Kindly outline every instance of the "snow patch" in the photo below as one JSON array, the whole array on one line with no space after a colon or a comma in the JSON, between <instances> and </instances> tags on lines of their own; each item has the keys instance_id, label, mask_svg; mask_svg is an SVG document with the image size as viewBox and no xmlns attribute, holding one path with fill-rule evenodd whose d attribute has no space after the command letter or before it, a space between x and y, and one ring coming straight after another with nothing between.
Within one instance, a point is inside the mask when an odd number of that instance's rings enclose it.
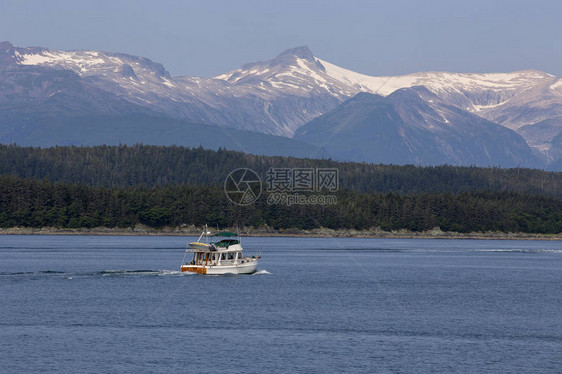
<instances>
[{"instance_id":1,"label":"snow patch","mask_svg":"<svg viewBox=\"0 0 562 374\"><path fill-rule=\"evenodd\" d=\"M51 97L63 91L61 90L57 90L57 91L49 95L49 97Z\"/></svg>"},{"instance_id":2,"label":"snow patch","mask_svg":"<svg viewBox=\"0 0 562 374\"><path fill-rule=\"evenodd\" d=\"M473 105L473 109L469 109L469 111L476 112L480 112L478 111L494 108L500 106L504 104L510 100L507 100L496 104L484 105Z\"/></svg>"},{"instance_id":3,"label":"snow patch","mask_svg":"<svg viewBox=\"0 0 562 374\"><path fill-rule=\"evenodd\" d=\"M23 54L20 64L27 65L41 65L43 64L52 65L60 63L66 63L81 66L86 66L99 65L105 63L104 59L97 57L97 55L93 55L94 52L82 52L84 53L69 51L71 52L57 51L44 51L39 54ZM80 56L81 53L87 56Z\"/></svg>"},{"instance_id":4,"label":"snow patch","mask_svg":"<svg viewBox=\"0 0 562 374\"><path fill-rule=\"evenodd\" d=\"M324 66L327 75L331 78L347 86L354 86L359 91L375 93L387 95L398 89L412 86L415 80L407 77L397 77L393 78L389 77L375 77L354 72L340 67L320 59L317 60Z\"/></svg>"},{"instance_id":5,"label":"snow patch","mask_svg":"<svg viewBox=\"0 0 562 374\"><path fill-rule=\"evenodd\" d=\"M19 63L22 65L38 65L42 64L51 63L56 60L56 56L48 52L43 53L45 54L27 54L21 55L22 59Z\"/></svg>"},{"instance_id":6,"label":"snow patch","mask_svg":"<svg viewBox=\"0 0 562 374\"><path fill-rule=\"evenodd\" d=\"M354 72L340 67L323 60L318 59L325 69L327 75L343 84L354 86L357 90L387 95L399 89L415 86L424 86L432 92L452 92L456 91L490 89L494 90L515 89L522 89L551 76L537 71L522 71L510 73L488 73L484 74L468 73L449 73L437 72L417 73L400 76L382 76L376 77Z\"/></svg>"},{"instance_id":7,"label":"snow patch","mask_svg":"<svg viewBox=\"0 0 562 374\"><path fill-rule=\"evenodd\" d=\"M327 82L325 78L321 76L314 71L308 67L304 60L297 58L296 61L298 66L304 71L306 75L310 76L315 80L318 82L326 83Z\"/></svg>"},{"instance_id":8,"label":"snow patch","mask_svg":"<svg viewBox=\"0 0 562 374\"><path fill-rule=\"evenodd\" d=\"M232 71L231 73L227 73L216 76L211 79L226 80L230 79L234 73Z\"/></svg>"},{"instance_id":9,"label":"snow patch","mask_svg":"<svg viewBox=\"0 0 562 374\"><path fill-rule=\"evenodd\" d=\"M269 83L275 88L291 88L295 89L302 90L302 87L297 85L296 85L281 81L270 81Z\"/></svg>"},{"instance_id":10,"label":"snow patch","mask_svg":"<svg viewBox=\"0 0 562 374\"><path fill-rule=\"evenodd\" d=\"M166 78L162 78L163 84L171 88L175 88L175 86L170 80Z\"/></svg>"},{"instance_id":11,"label":"snow patch","mask_svg":"<svg viewBox=\"0 0 562 374\"><path fill-rule=\"evenodd\" d=\"M550 89L556 90L554 89L562 88L562 79L558 79L554 84L550 85Z\"/></svg>"}]
</instances>

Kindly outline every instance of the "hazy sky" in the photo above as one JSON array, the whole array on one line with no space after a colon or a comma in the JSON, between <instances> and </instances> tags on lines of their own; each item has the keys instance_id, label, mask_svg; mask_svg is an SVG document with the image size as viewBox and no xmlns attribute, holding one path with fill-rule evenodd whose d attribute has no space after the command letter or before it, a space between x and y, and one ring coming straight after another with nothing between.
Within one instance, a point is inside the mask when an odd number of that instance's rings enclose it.
<instances>
[{"instance_id":1,"label":"hazy sky","mask_svg":"<svg viewBox=\"0 0 562 374\"><path fill-rule=\"evenodd\" d=\"M163 64L172 75L212 76L235 69L245 63L273 58L285 49L302 45L308 45L315 56L349 69L372 75L402 74L419 71L500 72L534 68L562 77L562 1L556 1L432 1L327 1L250 1L246 0L216 1L211 0L197 1L52 1L0 0L0 41L6 40L17 46L40 46L55 49L88 49L121 52L148 57Z\"/></svg>"}]
</instances>

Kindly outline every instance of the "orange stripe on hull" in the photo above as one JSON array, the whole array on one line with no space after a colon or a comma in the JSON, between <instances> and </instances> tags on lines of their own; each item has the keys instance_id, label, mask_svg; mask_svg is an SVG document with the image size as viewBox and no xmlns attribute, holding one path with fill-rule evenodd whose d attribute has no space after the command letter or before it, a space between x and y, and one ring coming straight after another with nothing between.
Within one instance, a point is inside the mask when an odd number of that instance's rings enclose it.
<instances>
[{"instance_id":1,"label":"orange stripe on hull","mask_svg":"<svg viewBox=\"0 0 562 374\"><path fill-rule=\"evenodd\" d=\"M187 267L181 267L181 272L192 272L200 274L205 274L207 273L207 269L202 267L189 266Z\"/></svg>"}]
</instances>

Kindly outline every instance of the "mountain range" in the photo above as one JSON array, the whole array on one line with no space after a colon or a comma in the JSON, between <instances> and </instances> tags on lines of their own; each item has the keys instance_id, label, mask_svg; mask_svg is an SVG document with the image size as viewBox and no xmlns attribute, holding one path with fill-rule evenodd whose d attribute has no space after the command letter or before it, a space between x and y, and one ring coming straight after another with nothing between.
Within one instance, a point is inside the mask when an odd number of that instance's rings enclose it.
<instances>
[{"instance_id":1,"label":"mountain range","mask_svg":"<svg viewBox=\"0 0 562 374\"><path fill-rule=\"evenodd\" d=\"M327 114L318 117L296 131L294 138L327 149L338 149L339 155L345 159L356 161L380 162L390 164L436 165L443 163L443 159L454 165L490 165L499 164L505 167L516 167L520 165L536 165L540 162L522 138L514 132L475 115L464 111L442 100L421 85L397 90L385 97L368 93L361 93L346 101Z\"/></svg>"},{"instance_id":2,"label":"mountain range","mask_svg":"<svg viewBox=\"0 0 562 374\"><path fill-rule=\"evenodd\" d=\"M350 71L315 57L307 47L290 48L271 60L247 64L236 70L211 78L170 75L163 66L149 59L125 54L94 51L57 51L38 47L18 48L6 41L0 44L0 142L44 146L59 144L92 145L143 142L142 143L217 146L254 153L293 155L301 157L331 157L336 159L385 163L517 166L560 169L562 154L562 79L536 70L488 74L427 72L396 76L373 77Z\"/></svg>"}]
</instances>

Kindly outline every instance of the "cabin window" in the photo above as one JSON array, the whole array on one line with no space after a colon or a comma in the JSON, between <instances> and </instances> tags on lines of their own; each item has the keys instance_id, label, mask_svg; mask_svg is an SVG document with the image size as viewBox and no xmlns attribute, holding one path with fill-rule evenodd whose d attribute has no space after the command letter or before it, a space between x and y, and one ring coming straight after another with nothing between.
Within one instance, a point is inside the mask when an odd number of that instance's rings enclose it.
<instances>
[{"instance_id":1,"label":"cabin window","mask_svg":"<svg viewBox=\"0 0 562 374\"><path fill-rule=\"evenodd\" d=\"M229 260L233 260L234 258L234 254L232 253L228 253L228 258Z\"/></svg>"},{"instance_id":2,"label":"cabin window","mask_svg":"<svg viewBox=\"0 0 562 374\"><path fill-rule=\"evenodd\" d=\"M226 255L227 254L223 253L221 255L221 260L225 260L226 259Z\"/></svg>"}]
</instances>

